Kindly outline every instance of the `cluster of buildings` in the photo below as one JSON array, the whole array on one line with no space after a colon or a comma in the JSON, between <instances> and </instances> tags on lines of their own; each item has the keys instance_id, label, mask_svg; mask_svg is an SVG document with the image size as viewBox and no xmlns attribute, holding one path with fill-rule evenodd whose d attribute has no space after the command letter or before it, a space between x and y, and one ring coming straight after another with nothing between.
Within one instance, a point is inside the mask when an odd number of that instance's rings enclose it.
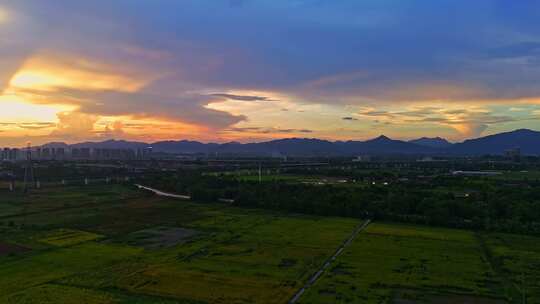
<instances>
[{"instance_id":1,"label":"cluster of buildings","mask_svg":"<svg viewBox=\"0 0 540 304\"><path fill-rule=\"evenodd\" d=\"M5 149L1 149L0 158L0 160L5 161L15 161L20 159L21 155L21 149L13 148L14 149L8 148L3 148Z\"/></svg>"},{"instance_id":2,"label":"cluster of buildings","mask_svg":"<svg viewBox=\"0 0 540 304\"><path fill-rule=\"evenodd\" d=\"M90 148L39 147L34 147L30 149L31 158L34 160L143 160L151 158L152 148L124 149ZM0 161L18 161L27 159L28 149L10 148L1 149L0 157Z\"/></svg>"}]
</instances>

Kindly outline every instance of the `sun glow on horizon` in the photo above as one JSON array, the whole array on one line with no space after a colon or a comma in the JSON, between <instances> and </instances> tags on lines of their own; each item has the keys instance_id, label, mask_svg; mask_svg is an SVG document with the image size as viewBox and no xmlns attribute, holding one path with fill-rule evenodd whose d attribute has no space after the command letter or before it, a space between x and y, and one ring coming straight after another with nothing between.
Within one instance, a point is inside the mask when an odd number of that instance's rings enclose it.
<instances>
[{"instance_id":1,"label":"sun glow on horizon","mask_svg":"<svg viewBox=\"0 0 540 304\"><path fill-rule=\"evenodd\" d=\"M0 111L0 120L5 121L12 121L16 122L21 121L56 121L57 117L57 113L65 111L73 111L78 107L66 105L52 104L44 105L31 103L17 96L9 95L4 95L0 97L0 107L5 110Z\"/></svg>"}]
</instances>

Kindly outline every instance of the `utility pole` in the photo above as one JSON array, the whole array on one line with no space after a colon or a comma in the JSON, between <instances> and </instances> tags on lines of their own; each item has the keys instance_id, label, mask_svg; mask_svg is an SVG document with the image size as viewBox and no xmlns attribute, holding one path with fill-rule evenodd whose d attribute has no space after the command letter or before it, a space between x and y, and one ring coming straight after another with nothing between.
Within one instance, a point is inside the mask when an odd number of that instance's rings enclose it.
<instances>
[{"instance_id":1,"label":"utility pole","mask_svg":"<svg viewBox=\"0 0 540 304\"><path fill-rule=\"evenodd\" d=\"M24 186L23 184L24 193L28 193L30 188L34 186L35 181L33 165L32 161L31 148L31 143L29 142L27 146L26 155L25 171L24 176Z\"/></svg>"},{"instance_id":2,"label":"utility pole","mask_svg":"<svg viewBox=\"0 0 540 304\"><path fill-rule=\"evenodd\" d=\"M263 182L262 181L262 171L261 164L259 161L259 167L258 171L259 183Z\"/></svg>"}]
</instances>

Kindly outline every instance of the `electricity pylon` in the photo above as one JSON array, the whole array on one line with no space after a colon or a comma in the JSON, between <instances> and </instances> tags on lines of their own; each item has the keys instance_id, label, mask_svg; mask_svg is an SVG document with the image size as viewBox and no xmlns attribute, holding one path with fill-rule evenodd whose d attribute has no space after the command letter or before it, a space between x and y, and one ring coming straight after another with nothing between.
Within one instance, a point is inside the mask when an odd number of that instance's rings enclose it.
<instances>
[{"instance_id":1,"label":"electricity pylon","mask_svg":"<svg viewBox=\"0 0 540 304\"><path fill-rule=\"evenodd\" d=\"M24 193L28 193L29 189L34 186L35 182L34 171L32 160L31 149L31 145L32 144L28 143L26 154L25 170L24 177L24 186L23 184Z\"/></svg>"}]
</instances>

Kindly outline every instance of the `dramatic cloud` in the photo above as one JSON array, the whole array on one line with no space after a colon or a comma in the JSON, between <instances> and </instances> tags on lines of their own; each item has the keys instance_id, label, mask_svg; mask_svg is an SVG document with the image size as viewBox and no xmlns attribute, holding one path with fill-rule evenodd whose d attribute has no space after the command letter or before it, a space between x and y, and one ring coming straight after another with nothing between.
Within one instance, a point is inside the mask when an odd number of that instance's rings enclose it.
<instances>
[{"instance_id":1,"label":"dramatic cloud","mask_svg":"<svg viewBox=\"0 0 540 304\"><path fill-rule=\"evenodd\" d=\"M93 137L94 125L98 120L98 116L91 115L75 112L62 112L58 114L58 118L59 122L56 129L51 134L52 137L56 137L72 139L82 139L90 137Z\"/></svg>"},{"instance_id":2,"label":"dramatic cloud","mask_svg":"<svg viewBox=\"0 0 540 304\"><path fill-rule=\"evenodd\" d=\"M165 0L132 0L56 1L27 0L3 2L0 7L0 119L4 122L47 123L58 113L66 111L86 122L85 128L58 114L58 128L50 136L67 139L101 136L126 138L156 133L162 138L177 139L180 135L225 140L250 134L242 128L262 128L251 132L271 136L313 130L313 136L332 138L361 134L367 137L383 132L423 135L426 130L443 134L455 133L464 138L517 127L535 127L532 109L522 105L540 105L540 4L534 1L480 0L401 1L395 0L292 1L206 0L169 1ZM42 136L55 126L41 127L38 123L3 128L2 138L22 136L22 130L33 136ZM27 114L8 115L6 109L30 109ZM125 123L114 128L114 120ZM520 112L509 108L526 108Z\"/></svg>"},{"instance_id":3,"label":"dramatic cloud","mask_svg":"<svg viewBox=\"0 0 540 304\"><path fill-rule=\"evenodd\" d=\"M532 121L536 120L535 114L518 117L499 115L494 114L490 111L482 108L460 109L446 109L439 107L419 107L406 111L375 111L368 109L359 112L358 115L369 118L378 123L382 122L389 123L412 124L435 124L448 126L456 130L466 137L476 137L480 135L491 125L501 124L513 122Z\"/></svg>"},{"instance_id":4,"label":"dramatic cloud","mask_svg":"<svg viewBox=\"0 0 540 304\"><path fill-rule=\"evenodd\" d=\"M66 102L76 104L79 108L80 112L97 115L116 116L122 115L127 116L129 115L144 118L160 118L168 120L178 120L188 123L199 124L211 128L223 128L234 124L245 119L243 116L232 115L228 113L207 108L205 106L212 102L207 96L196 94L174 95L163 95L158 93L146 92L140 92L134 93L102 90L100 91L85 91L73 89L64 89L60 92L49 94L45 92L38 92L41 97L45 96L47 100L61 100L62 97Z\"/></svg>"}]
</instances>

